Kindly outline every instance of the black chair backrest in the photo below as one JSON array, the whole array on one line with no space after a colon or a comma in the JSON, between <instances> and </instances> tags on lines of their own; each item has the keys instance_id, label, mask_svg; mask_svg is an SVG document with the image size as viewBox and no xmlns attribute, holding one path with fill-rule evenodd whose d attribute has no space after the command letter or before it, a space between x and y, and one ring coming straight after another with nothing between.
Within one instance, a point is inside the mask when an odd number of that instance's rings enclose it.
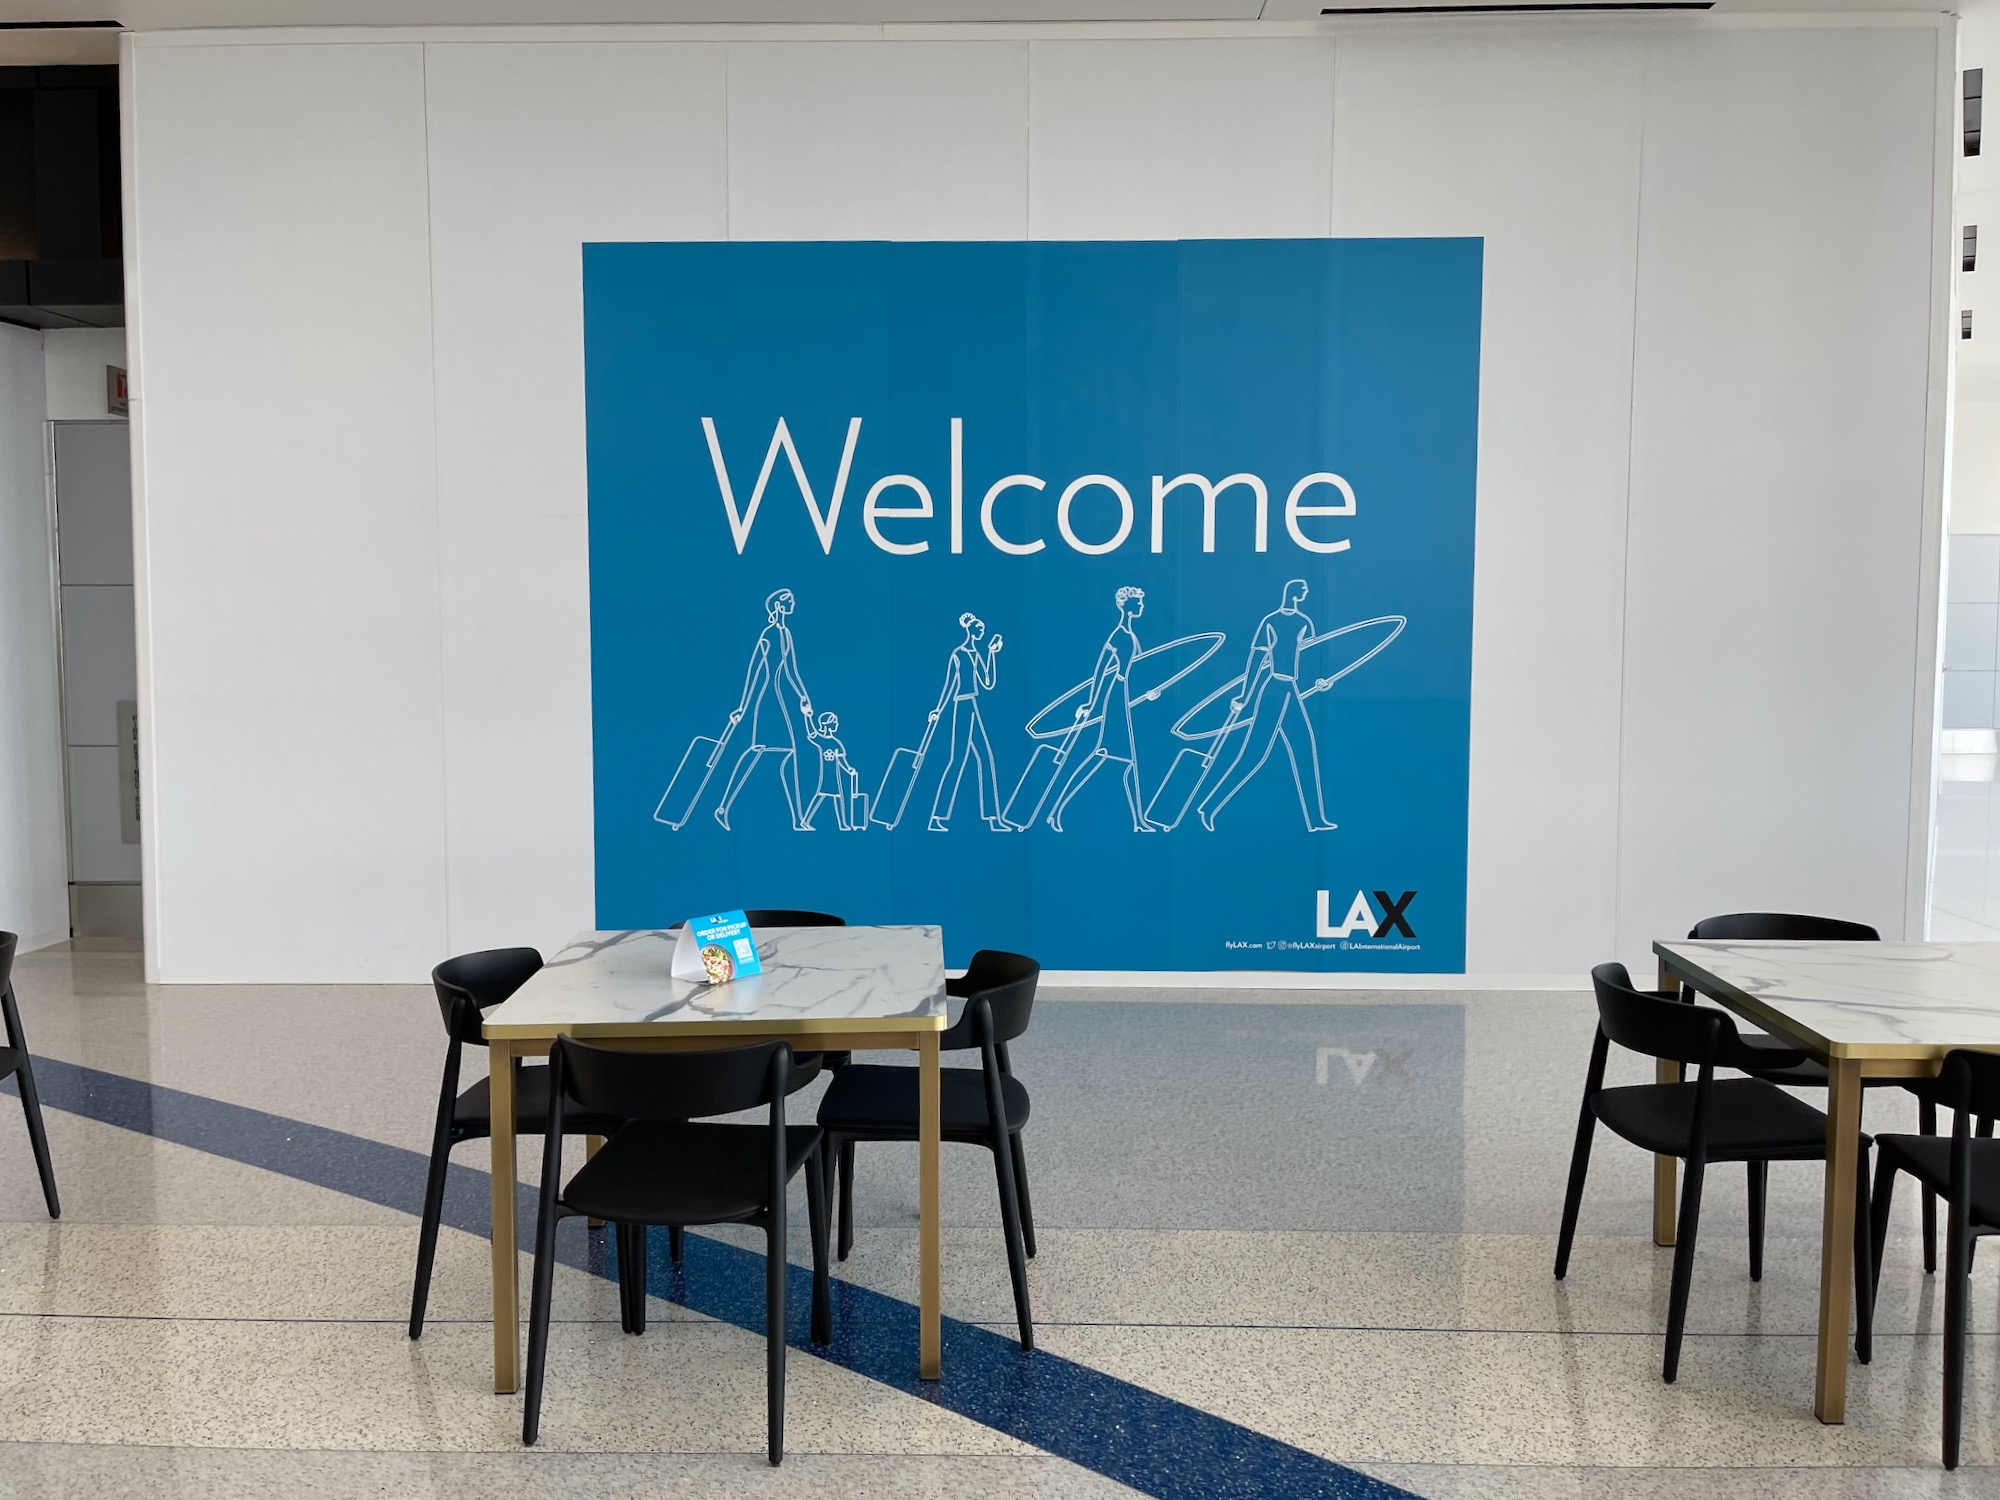
<instances>
[{"instance_id":1,"label":"black chair backrest","mask_svg":"<svg viewBox=\"0 0 2000 1500\"><path fill-rule=\"evenodd\" d=\"M1028 1028L1040 967L1034 959L1001 950L978 950L971 959L960 987L967 1000L959 1020L939 1039L942 1050L964 1049L981 1045L972 1027L978 1001L985 1001L992 1019L994 1043L1003 1045L1021 1035Z\"/></svg>"},{"instance_id":2,"label":"black chair backrest","mask_svg":"<svg viewBox=\"0 0 2000 1500\"><path fill-rule=\"evenodd\" d=\"M433 969L433 984L447 1031L455 1041L485 1045L480 1012L509 998L543 966L542 956L533 948L523 947L481 951L448 959Z\"/></svg>"},{"instance_id":3,"label":"black chair backrest","mask_svg":"<svg viewBox=\"0 0 2000 1500\"><path fill-rule=\"evenodd\" d=\"M1686 1004L1635 988L1623 963L1598 964L1591 972L1602 1032L1612 1041L1634 1052L1687 1065L1705 1065L1769 1067L1773 1063L1748 1055L1732 1018L1720 1010ZM1780 1065L1789 1054L1776 1054Z\"/></svg>"},{"instance_id":4,"label":"black chair backrest","mask_svg":"<svg viewBox=\"0 0 2000 1500\"><path fill-rule=\"evenodd\" d=\"M1735 913L1704 918L1687 934L1691 941L1880 941L1879 932L1871 926L1832 918L1784 913Z\"/></svg>"},{"instance_id":5,"label":"black chair backrest","mask_svg":"<svg viewBox=\"0 0 2000 1500\"><path fill-rule=\"evenodd\" d=\"M847 925L843 918L826 913L799 909L754 909L745 912L745 917L752 928L781 927L837 927Z\"/></svg>"},{"instance_id":6,"label":"black chair backrest","mask_svg":"<svg viewBox=\"0 0 2000 1500\"><path fill-rule=\"evenodd\" d=\"M0 1034L0 1044L25 1050L11 985L11 969L18 943L18 934L0 931L0 1025L4 1025L4 1032Z\"/></svg>"},{"instance_id":7,"label":"black chair backrest","mask_svg":"<svg viewBox=\"0 0 2000 1500\"><path fill-rule=\"evenodd\" d=\"M2000 1054L1961 1049L1946 1054L1938 1079L1938 1103L1956 1111L1961 1123L1975 1114L1988 1117L2000 1115Z\"/></svg>"},{"instance_id":8,"label":"black chair backrest","mask_svg":"<svg viewBox=\"0 0 2000 1500\"><path fill-rule=\"evenodd\" d=\"M790 1047L780 1040L746 1046L682 1052L635 1051L595 1045L562 1036L552 1049L560 1054L565 1099L587 1111L632 1120L689 1120L748 1109L780 1099L790 1074Z\"/></svg>"}]
</instances>

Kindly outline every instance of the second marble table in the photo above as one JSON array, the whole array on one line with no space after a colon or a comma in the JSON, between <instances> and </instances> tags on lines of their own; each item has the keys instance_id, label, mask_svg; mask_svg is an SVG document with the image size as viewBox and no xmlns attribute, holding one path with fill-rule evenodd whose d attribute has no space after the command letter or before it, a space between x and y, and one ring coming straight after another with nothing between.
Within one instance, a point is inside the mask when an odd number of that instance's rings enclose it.
<instances>
[{"instance_id":1,"label":"second marble table","mask_svg":"<svg viewBox=\"0 0 2000 1500\"><path fill-rule=\"evenodd\" d=\"M1825 1423L1843 1422L1853 1275L1852 1240L1863 1077L1929 1077L1953 1048L2000 1049L2000 944L1735 941L1656 941L1662 990L1684 983L1824 1061L1829 1071L1828 1119L1815 1412ZM1656 1176L1656 1194L1665 1193L1665 1215L1656 1201L1656 1237L1663 1223L1671 1241L1673 1178Z\"/></svg>"},{"instance_id":2,"label":"second marble table","mask_svg":"<svg viewBox=\"0 0 2000 1500\"><path fill-rule=\"evenodd\" d=\"M519 1364L519 1272L516 1239L516 1156L514 1132L499 1125L513 1114L515 1068L522 1056L546 1055L558 1035L644 1047L716 1046L781 1038L810 1050L915 1049L919 1068L919 1375L938 1379L941 1365L940 1091L939 1042L947 1018L941 930L933 926L767 928L756 933L763 974L719 986L674 979L670 971L677 930L593 932L578 936L508 1000L485 1014L484 1029L490 1052L492 1135L492 1229L495 1391L516 1390Z\"/></svg>"}]
</instances>

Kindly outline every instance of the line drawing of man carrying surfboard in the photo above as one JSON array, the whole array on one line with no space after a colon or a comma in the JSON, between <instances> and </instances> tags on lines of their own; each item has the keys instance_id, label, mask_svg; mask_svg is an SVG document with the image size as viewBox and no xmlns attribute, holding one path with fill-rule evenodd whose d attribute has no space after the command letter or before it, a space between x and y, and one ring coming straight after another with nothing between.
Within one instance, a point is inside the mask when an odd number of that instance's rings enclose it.
<instances>
[{"instance_id":1,"label":"line drawing of man carrying surfboard","mask_svg":"<svg viewBox=\"0 0 2000 1500\"><path fill-rule=\"evenodd\" d=\"M767 624L755 641L738 706L731 712L723 738L727 739L748 714L751 724L750 742L737 757L722 797L712 816L726 832L732 803L765 753L781 755L780 776L795 831L814 831L805 819L799 781L798 752L801 741L808 741L814 720L810 696L800 676L793 636L786 622L797 604L790 589L781 587L766 598Z\"/></svg>"},{"instance_id":2,"label":"line drawing of man carrying surfboard","mask_svg":"<svg viewBox=\"0 0 2000 1500\"><path fill-rule=\"evenodd\" d=\"M1290 579L1283 587L1279 608L1263 617L1253 632L1239 692L1230 705L1230 727L1240 720L1246 707L1250 713L1249 725L1227 770L1199 805L1197 814L1204 828L1214 831L1216 814L1261 770L1278 741L1284 744L1309 832L1332 832L1338 827L1326 816L1315 733L1298 682L1300 657L1318 639L1312 622L1299 607L1309 591L1305 579ZM1312 796L1308 801L1301 759L1311 772Z\"/></svg>"},{"instance_id":3,"label":"line drawing of man carrying surfboard","mask_svg":"<svg viewBox=\"0 0 2000 1500\"><path fill-rule=\"evenodd\" d=\"M1073 766L1046 821L1052 831L1062 832L1062 813L1072 798L1107 760L1123 762L1122 781L1135 832L1160 831L1144 815L1131 719L1130 680L1134 661L1140 653L1133 625L1143 613L1145 600L1143 589L1129 585L1118 588L1114 597L1120 616L1100 652L1087 701L1076 709L1073 735L1095 720L1098 736L1080 763Z\"/></svg>"},{"instance_id":4,"label":"line drawing of man carrying surfboard","mask_svg":"<svg viewBox=\"0 0 2000 1500\"><path fill-rule=\"evenodd\" d=\"M965 638L952 650L938 701L927 717L933 727L950 706L949 756L934 798L928 830L947 832L962 779L975 756L979 766L975 780L981 819L995 832L1011 827L1003 821L995 760L979 708L978 694L993 688L997 656L1003 645L1003 637L995 633L980 652L979 643L986 633L985 623L969 610L958 617Z\"/></svg>"}]
</instances>

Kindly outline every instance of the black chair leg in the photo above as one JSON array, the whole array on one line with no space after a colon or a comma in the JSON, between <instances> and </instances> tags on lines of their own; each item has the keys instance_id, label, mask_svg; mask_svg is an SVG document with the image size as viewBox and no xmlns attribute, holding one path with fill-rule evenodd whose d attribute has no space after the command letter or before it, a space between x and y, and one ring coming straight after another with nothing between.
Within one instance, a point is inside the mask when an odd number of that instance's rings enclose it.
<instances>
[{"instance_id":1,"label":"black chair leg","mask_svg":"<svg viewBox=\"0 0 2000 1500\"><path fill-rule=\"evenodd\" d=\"M1677 1377L1698 1227L1705 1164L1697 1158L1687 1160L1672 1269L1667 1334L1662 1370L1664 1382L1673 1383Z\"/></svg>"},{"instance_id":2,"label":"black chair leg","mask_svg":"<svg viewBox=\"0 0 2000 1500\"><path fill-rule=\"evenodd\" d=\"M1573 1151L1560 1228L1554 1275L1559 1280L1566 1276L1587 1175L1595 1119L1587 1099L1581 1110Z\"/></svg>"},{"instance_id":3,"label":"black chair leg","mask_svg":"<svg viewBox=\"0 0 2000 1500\"><path fill-rule=\"evenodd\" d=\"M407 1336L414 1340L422 1335L440 1225L442 1202L448 1175L450 1142L448 1117L441 1119L432 1145L421 1217L418 1253Z\"/></svg>"},{"instance_id":4,"label":"black chair leg","mask_svg":"<svg viewBox=\"0 0 2000 1500\"><path fill-rule=\"evenodd\" d=\"M1865 1365L1872 1362L1873 1299L1878 1282L1873 1263L1872 1221L1867 1151L1858 1154L1854 1227L1853 1278L1855 1290L1856 1324L1856 1351L1859 1362Z\"/></svg>"},{"instance_id":5,"label":"black chair leg","mask_svg":"<svg viewBox=\"0 0 2000 1500\"><path fill-rule=\"evenodd\" d=\"M670 1261L676 1266L684 1262L685 1246L685 1229L681 1226L673 1225L668 1228Z\"/></svg>"},{"instance_id":6,"label":"black chair leg","mask_svg":"<svg viewBox=\"0 0 2000 1500\"><path fill-rule=\"evenodd\" d=\"M647 1313L647 1285L648 1225L641 1223L629 1225L631 1253L631 1304L629 1332L637 1335L645 1333Z\"/></svg>"},{"instance_id":7,"label":"black chair leg","mask_svg":"<svg viewBox=\"0 0 2000 1500\"><path fill-rule=\"evenodd\" d=\"M1004 1137L992 1143L1001 1213L1021 1346L1024 1351L1033 1351L1034 1344L1021 1218L1012 1169L1012 1156L1006 1145Z\"/></svg>"},{"instance_id":8,"label":"black chair leg","mask_svg":"<svg viewBox=\"0 0 2000 1500\"><path fill-rule=\"evenodd\" d=\"M541 1216L538 1227L530 1307L523 1431L523 1444L531 1446L537 1442L551 1310L556 1216L551 1213Z\"/></svg>"},{"instance_id":9,"label":"black chair leg","mask_svg":"<svg viewBox=\"0 0 2000 1500\"><path fill-rule=\"evenodd\" d=\"M1768 1162L1752 1161L1747 1163L1748 1197L1749 1273L1752 1281L1761 1281L1765 1238L1766 1208L1768 1180Z\"/></svg>"},{"instance_id":10,"label":"black chair leg","mask_svg":"<svg viewBox=\"0 0 2000 1500\"><path fill-rule=\"evenodd\" d=\"M1971 1236L1965 1214L1960 1205L1952 1204L1947 1214L1946 1285L1944 1335L1944 1380L1942 1426L1942 1461L1946 1470L1956 1470L1959 1460L1965 1368L1966 1305L1968 1288Z\"/></svg>"},{"instance_id":11,"label":"black chair leg","mask_svg":"<svg viewBox=\"0 0 2000 1500\"><path fill-rule=\"evenodd\" d=\"M632 1291L634 1280L634 1256L629 1224L614 1222L612 1226L617 1262L617 1288L621 1331L629 1334L634 1332L632 1314Z\"/></svg>"},{"instance_id":12,"label":"black chair leg","mask_svg":"<svg viewBox=\"0 0 2000 1500\"><path fill-rule=\"evenodd\" d=\"M786 1252L786 1215L781 1200L772 1206L767 1225L767 1457L772 1466L780 1466L783 1456L786 1343L786 1283L788 1266Z\"/></svg>"},{"instance_id":13,"label":"black chair leg","mask_svg":"<svg viewBox=\"0 0 2000 1500\"><path fill-rule=\"evenodd\" d=\"M827 1182L821 1161L816 1156L805 1165L813 1273L811 1336L813 1342L822 1345L831 1343L832 1335L828 1260L829 1238Z\"/></svg>"},{"instance_id":14,"label":"black chair leg","mask_svg":"<svg viewBox=\"0 0 2000 1500\"><path fill-rule=\"evenodd\" d=\"M61 1210L31 1059L23 1047L20 1054L20 1066L17 1074L19 1093L31 1147L50 1219L59 1219Z\"/></svg>"},{"instance_id":15,"label":"black chair leg","mask_svg":"<svg viewBox=\"0 0 2000 1500\"><path fill-rule=\"evenodd\" d=\"M1869 1316L1872 1338L1872 1320L1885 1249L1888 1226L1892 1208L1896 1169L1886 1156L1879 1160L1869 1203L1870 1231L1870 1248L1869 1268L1872 1284L1869 1305Z\"/></svg>"},{"instance_id":16,"label":"black chair leg","mask_svg":"<svg viewBox=\"0 0 2000 1500\"><path fill-rule=\"evenodd\" d=\"M1936 1217L1937 1195L1927 1187L1923 1190L1922 1212L1923 1265L1926 1274L1934 1274L1936 1267ZM1935 1104L1927 1099L1919 1102L1919 1130L1922 1135L1935 1136L1937 1132L1937 1113Z\"/></svg>"},{"instance_id":17,"label":"black chair leg","mask_svg":"<svg viewBox=\"0 0 2000 1500\"><path fill-rule=\"evenodd\" d=\"M855 1168L854 1159L855 1142L851 1139L842 1139L838 1154L838 1239L835 1257L843 1262L847 1259L852 1247L854 1231L853 1189Z\"/></svg>"},{"instance_id":18,"label":"black chair leg","mask_svg":"<svg viewBox=\"0 0 2000 1500\"><path fill-rule=\"evenodd\" d=\"M1019 1204L1026 1255L1031 1259L1037 1256L1036 1237L1021 1134L1017 1129L1009 1137L1017 1200Z\"/></svg>"}]
</instances>

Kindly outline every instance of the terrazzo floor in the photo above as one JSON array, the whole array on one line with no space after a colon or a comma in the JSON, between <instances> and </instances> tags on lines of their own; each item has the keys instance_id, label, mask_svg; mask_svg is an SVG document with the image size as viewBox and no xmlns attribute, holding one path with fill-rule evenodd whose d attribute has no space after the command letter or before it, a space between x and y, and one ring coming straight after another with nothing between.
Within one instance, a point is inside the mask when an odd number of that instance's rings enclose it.
<instances>
[{"instance_id":1,"label":"terrazzo floor","mask_svg":"<svg viewBox=\"0 0 2000 1500\"><path fill-rule=\"evenodd\" d=\"M1647 1239L1650 1174L1643 1156L1601 1137L1569 1281L1548 1269L1593 1013L1586 994L1047 992L1014 1059L1036 1102L1027 1142L1041 1246L1030 1273L1041 1352L1013 1373L1019 1399L987 1409L935 1400L832 1359L792 1356L785 1467L763 1464L762 1338L744 1327L656 1297L644 1339L618 1331L613 1284L577 1263L560 1271L541 1449L519 1448L520 1399L491 1394L485 1240L445 1229L424 1339L404 1335L415 1225L393 1194L268 1170L193 1144L187 1097L223 1102L218 1120L294 1122L297 1136L423 1151L443 1044L435 1003L423 987L145 987L137 955L53 949L22 957L15 974L36 1055L156 1086L157 1115L121 1124L58 1108L48 1117L66 1214L47 1222L12 1101L0 1101L0 1496L801 1496L1391 1495L1472 1498L2000 1496L2000 1254L1978 1263L1965 1469L1937 1468L1940 1289L1921 1273L1907 1193L1884 1271L1875 1363L1851 1369L1848 1423L1823 1427L1811 1413L1819 1169L1775 1167L1765 1279L1746 1278L1741 1173L1712 1173L1682 1375L1674 1388L1657 1378L1669 1258ZM946 1148L946 1316L1005 1337L1013 1316L986 1155ZM836 1272L862 1310L915 1301L914 1149L861 1148L856 1250ZM1129 1440L1157 1448L1157 1473L1129 1488L1076 1435L1104 1393L1137 1389L1182 1417ZM1285 1472L1207 1474L1180 1434L1207 1413L1304 1454ZM726 1276L756 1239L720 1231L688 1277ZM1082 1416L1057 1423L1033 1383L1062 1370ZM1913 1126L1899 1091L1869 1098L1871 1129ZM477 1177L461 1175L446 1216L478 1222Z\"/></svg>"}]
</instances>

